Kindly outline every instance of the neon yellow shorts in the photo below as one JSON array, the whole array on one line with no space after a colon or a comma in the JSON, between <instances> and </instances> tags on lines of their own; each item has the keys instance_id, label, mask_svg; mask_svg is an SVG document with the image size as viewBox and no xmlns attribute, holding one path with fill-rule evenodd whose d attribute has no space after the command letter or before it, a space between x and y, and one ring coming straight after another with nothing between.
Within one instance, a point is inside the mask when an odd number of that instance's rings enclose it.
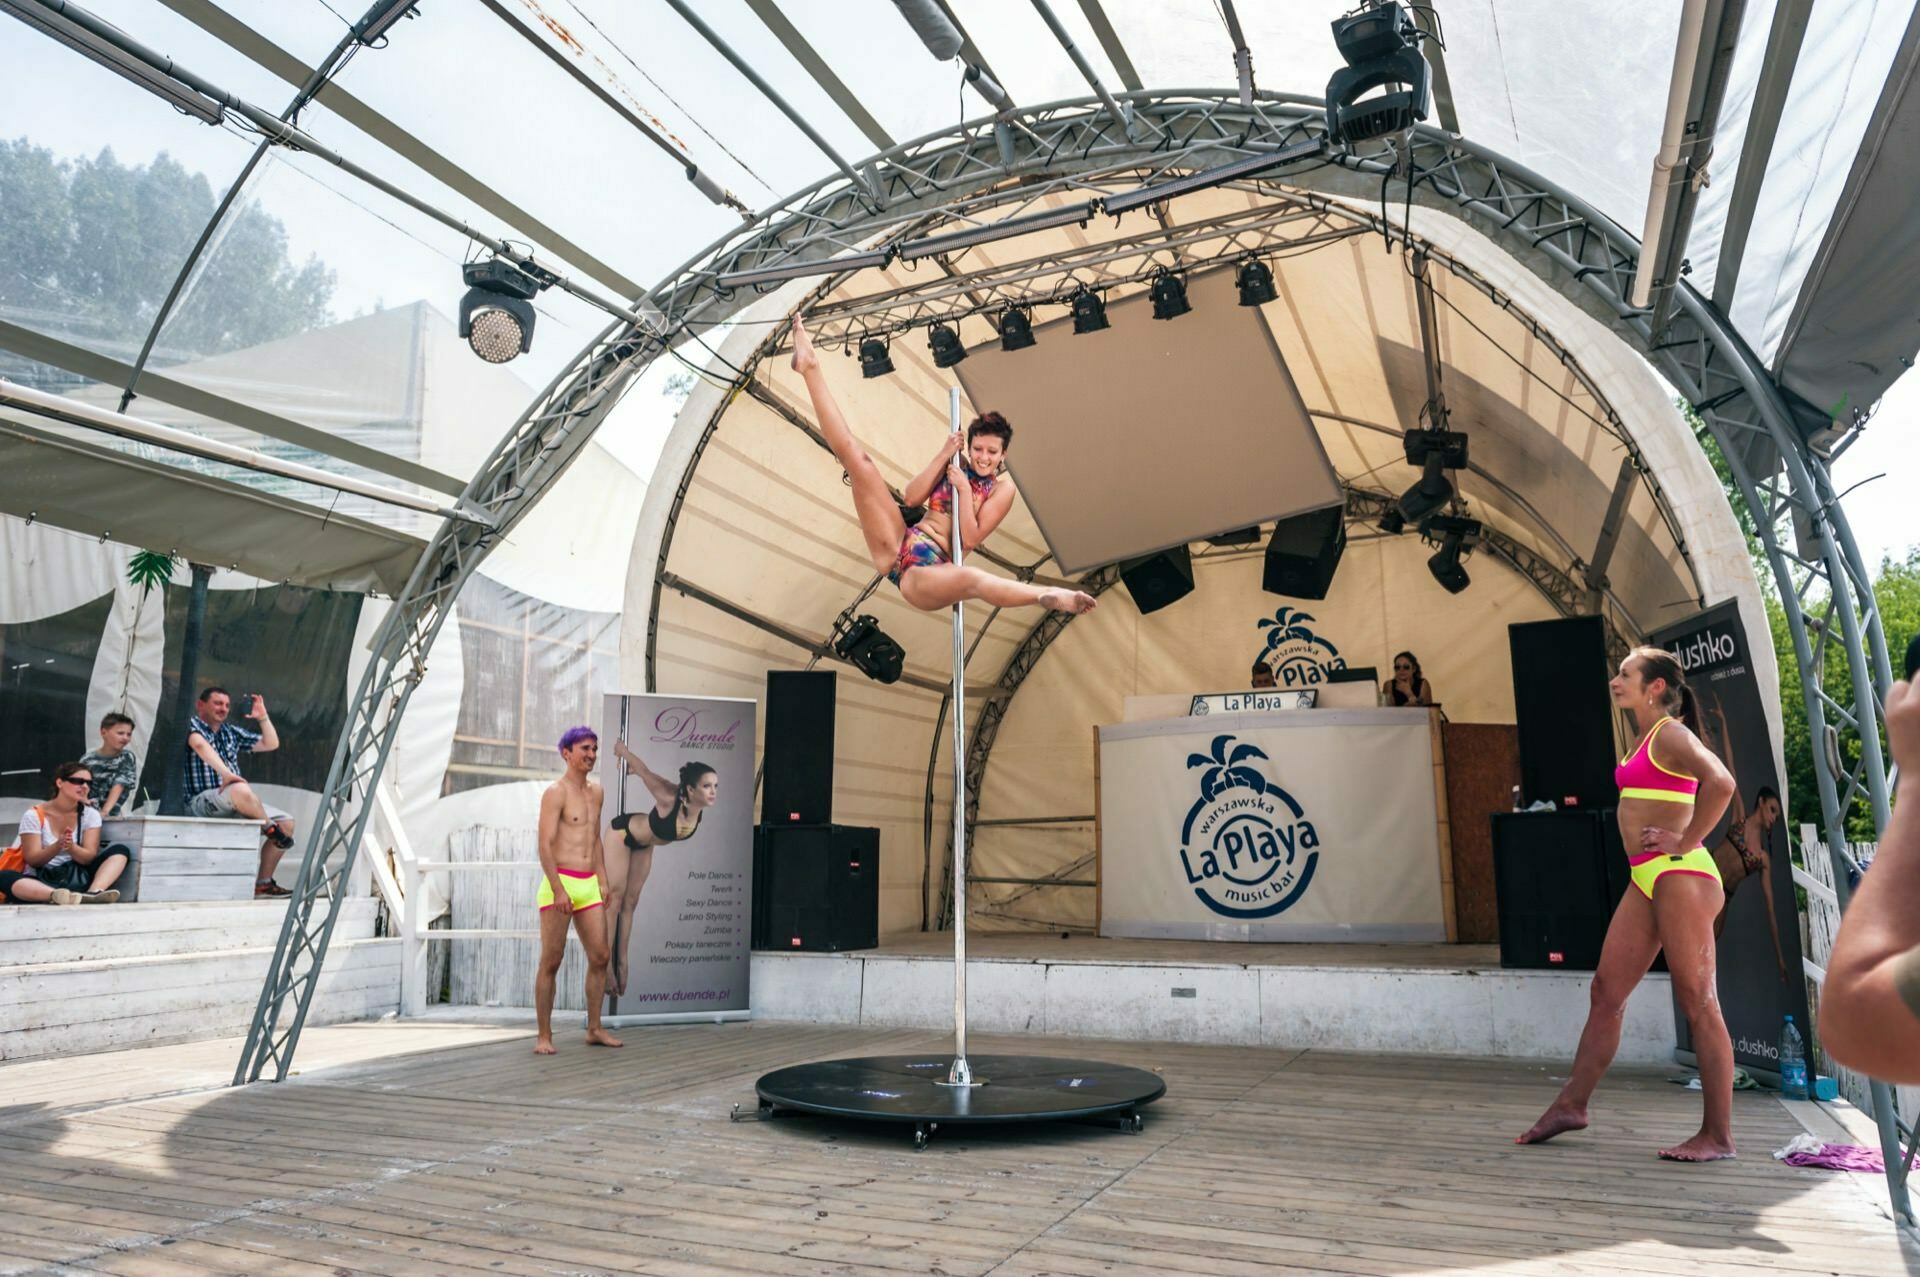
<instances>
[{"instance_id":1,"label":"neon yellow shorts","mask_svg":"<svg viewBox=\"0 0 1920 1277\"><path fill-rule=\"evenodd\" d=\"M1682 855L1675 856L1656 852L1630 857L1630 875L1633 883L1651 901L1657 881L1663 876L1674 873L1697 875L1710 878L1718 885L1723 885L1723 880L1710 852L1698 847Z\"/></svg>"},{"instance_id":2,"label":"neon yellow shorts","mask_svg":"<svg viewBox=\"0 0 1920 1277\"><path fill-rule=\"evenodd\" d=\"M598 877L590 871L578 871L559 869L559 874L572 906L573 912L582 912L602 905L604 901L600 890ZM554 907L555 903L550 880L543 875L537 895L537 902L542 912Z\"/></svg>"}]
</instances>

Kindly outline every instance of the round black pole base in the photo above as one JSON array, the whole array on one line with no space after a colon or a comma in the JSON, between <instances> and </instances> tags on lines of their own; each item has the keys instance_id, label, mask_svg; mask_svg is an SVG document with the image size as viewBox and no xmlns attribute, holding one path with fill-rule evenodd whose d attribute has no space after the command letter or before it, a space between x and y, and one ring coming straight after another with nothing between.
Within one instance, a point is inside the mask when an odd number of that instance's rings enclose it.
<instances>
[{"instance_id":1,"label":"round black pole base","mask_svg":"<svg viewBox=\"0 0 1920 1277\"><path fill-rule=\"evenodd\" d=\"M1136 1068L1080 1059L970 1054L969 1062L978 1086L960 1087L945 1085L952 1059L948 1054L845 1058L791 1066L763 1075L756 1084L760 1117L799 1113L913 1126L917 1149L943 1124L995 1125L1103 1118L1137 1134L1144 1122L1138 1110L1165 1094L1165 1083L1157 1074Z\"/></svg>"}]
</instances>

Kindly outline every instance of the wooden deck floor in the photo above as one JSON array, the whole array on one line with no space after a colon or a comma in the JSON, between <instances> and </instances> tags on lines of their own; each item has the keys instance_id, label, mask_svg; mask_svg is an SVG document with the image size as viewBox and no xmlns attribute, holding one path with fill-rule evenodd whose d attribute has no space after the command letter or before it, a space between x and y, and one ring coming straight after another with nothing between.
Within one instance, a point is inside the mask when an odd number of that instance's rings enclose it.
<instances>
[{"instance_id":1,"label":"wooden deck floor","mask_svg":"<svg viewBox=\"0 0 1920 1277\"><path fill-rule=\"evenodd\" d=\"M558 1273L1075 1275L1504 1273L1550 1275L1917 1274L1920 1255L1887 1221L1879 1178L1788 1168L1768 1155L1802 1128L1771 1096L1735 1097L1742 1159L1704 1168L1658 1163L1652 1151L1697 1123L1697 1096L1653 1074L1616 1074L1601 1090L1594 1129L1541 1149L1510 1144L1556 1089L1555 1070L1500 1062L1440 1061L1234 1048L975 1037L974 1050L1083 1055L1163 1070L1170 1088L1138 1136L1079 1126L982 1135L947 1129L920 1155L899 1132L798 1119L729 1124L760 1071L809 1058L938 1049L940 1036L754 1023L629 1029L624 1052L589 1051L569 1032L557 1059L535 1060L520 1032L432 1025L347 1026L308 1033L299 1076L286 1084L224 1089L233 1042L0 1067L0 1271L142 1274Z\"/></svg>"}]
</instances>

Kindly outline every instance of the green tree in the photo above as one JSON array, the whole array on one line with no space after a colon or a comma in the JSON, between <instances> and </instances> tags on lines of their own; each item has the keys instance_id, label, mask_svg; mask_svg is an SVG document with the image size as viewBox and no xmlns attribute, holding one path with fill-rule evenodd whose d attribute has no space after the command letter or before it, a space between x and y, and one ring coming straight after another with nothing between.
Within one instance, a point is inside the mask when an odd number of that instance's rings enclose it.
<instances>
[{"instance_id":1,"label":"green tree","mask_svg":"<svg viewBox=\"0 0 1920 1277\"><path fill-rule=\"evenodd\" d=\"M1714 438L1686 401L1678 403L1716 472L1744 534L1760 585L1779 667L1785 777L1792 821L1819 824L1819 802L1814 766L1814 742L1811 738L1797 660L1772 569L1756 533L1754 519L1741 497L1730 467ZM1884 558L1872 583L1884 633L1897 663L1910 637L1920 631L1920 546L1909 546L1904 559ZM1822 654L1824 691L1842 706L1852 704L1853 682L1837 624ZM1870 807L1863 795L1851 803L1844 814L1848 840L1871 841L1876 837ZM1823 591L1810 591L1802 600L1802 609L1809 619L1823 617L1828 599ZM1841 775L1849 773L1860 757L1859 741L1849 736L1842 743ZM1819 629L1809 626L1809 639L1818 649Z\"/></svg>"},{"instance_id":2,"label":"green tree","mask_svg":"<svg viewBox=\"0 0 1920 1277\"><path fill-rule=\"evenodd\" d=\"M136 352L192 246L211 216L218 200L207 175L191 172L164 152L145 165L123 165L108 148L91 158L62 159L23 138L0 142L0 245L0 317L129 358ZM169 362L211 355L277 339L329 322L335 274L314 256L299 265L290 260L284 225L258 205L238 201L167 325L158 357Z\"/></svg>"}]
</instances>

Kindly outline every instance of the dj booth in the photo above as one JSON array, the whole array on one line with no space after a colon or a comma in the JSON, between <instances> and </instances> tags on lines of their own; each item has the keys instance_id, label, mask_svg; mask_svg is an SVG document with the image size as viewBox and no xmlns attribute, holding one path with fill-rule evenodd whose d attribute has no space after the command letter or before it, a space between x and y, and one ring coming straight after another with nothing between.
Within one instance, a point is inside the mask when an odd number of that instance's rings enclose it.
<instances>
[{"instance_id":1,"label":"dj booth","mask_svg":"<svg viewBox=\"0 0 1920 1277\"><path fill-rule=\"evenodd\" d=\"M1097 727L1097 852L1099 859L1099 934L1110 937L1323 942L1443 942L1453 939L1452 877L1440 716L1436 708L1375 708L1371 684L1351 684L1363 701L1357 708L1282 708L1292 693L1253 692L1130 698L1125 722Z\"/></svg>"}]
</instances>

